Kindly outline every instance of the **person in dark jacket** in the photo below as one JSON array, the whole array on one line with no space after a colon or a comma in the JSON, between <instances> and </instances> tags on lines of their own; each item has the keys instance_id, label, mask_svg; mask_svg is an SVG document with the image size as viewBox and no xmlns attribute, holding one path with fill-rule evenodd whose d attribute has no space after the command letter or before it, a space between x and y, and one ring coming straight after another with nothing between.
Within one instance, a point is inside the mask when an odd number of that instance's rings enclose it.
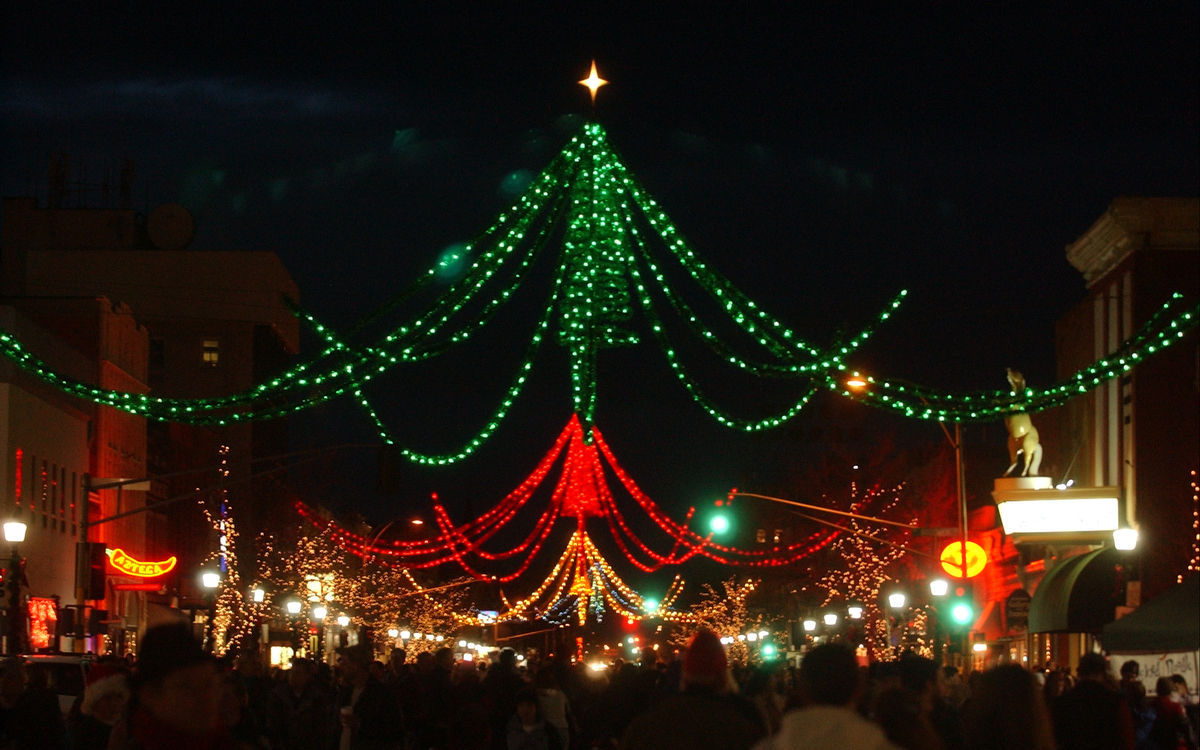
<instances>
[{"instance_id":1,"label":"person in dark jacket","mask_svg":"<svg viewBox=\"0 0 1200 750\"><path fill-rule=\"evenodd\" d=\"M681 677L681 692L664 698L661 702L635 717L627 727L619 746L625 750L736 750L750 748L765 736L765 727L757 709L752 703L737 694L729 671L726 653L716 634L708 630L700 630L693 636L684 654Z\"/></svg>"},{"instance_id":2,"label":"person in dark jacket","mask_svg":"<svg viewBox=\"0 0 1200 750\"><path fill-rule=\"evenodd\" d=\"M267 707L268 723L268 735L274 748L289 748L293 750L328 750L334 736L333 707L333 694L316 679L316 665L312 660L304 658L294 658L285 680L275 687L268 699Z\"/></svg>"},{"instance_id":3,"label":"person in dark jacket","mask_svg":"<svg viewBox=\"0 0 1200 750\"><path fill-rule=\"evenodd\" d=\"M1135 747L1132 714L1126 701L1117 688L1114 680L1109 674L1107 661L1102 654L1090 653L1082 656L1077 667L1078 684L1063 694L1051 705L1055 735L1059 750L1131 750Z\"/></svg>"},{"instance_id":4,"label":"person in dark jacket","mask_svg":"<svg viewBox=\"0 0 1200 750\"><path fill-rule=\"evenodd\" d=\"M337 648L337 663L341 684L336 701L340 731L338 750L394 750L401 745L404 735L403 721L398 711L394 693L369 673L374 654L367 643Z\"/></svg>"}]
</instances>

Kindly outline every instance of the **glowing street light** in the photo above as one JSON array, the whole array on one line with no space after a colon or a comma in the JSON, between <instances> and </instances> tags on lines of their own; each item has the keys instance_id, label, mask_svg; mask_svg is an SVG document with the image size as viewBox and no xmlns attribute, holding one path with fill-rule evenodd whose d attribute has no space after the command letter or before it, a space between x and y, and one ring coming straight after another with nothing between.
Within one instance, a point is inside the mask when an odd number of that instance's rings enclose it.
<instances>
[{"instance_id":1,"label":"glowing street light","mask_svg":"<svg viewBox=\"0 0 1200 750\"><path fill-rule=\"evenodd\" d=\"M296 615L300 614L302 608L302 604L299 600L293 599L286 602L286 612L291 615Z\"/></svg>"},{"instance_id":2,"label":"glowing street light","mask_svg":"<svg viewBox=\"0 0 1200 750\"><path fill-rule=\"evenodd\" d=\"M901 609L905 606L907 599L906 595L902 592L894 592L888 595L888 602L890 607L897 610Z\"/></svg>"},{"instance_id":3,"label":"glowing street light","mask_svg":"<svg viewBox=\"0 0 1200 750\"><path fill-rule=\"evenodd\" d=\"M940 597L944 596L948 593L949 583L944 579L938 578L930 581L929 585L931 595L935 597Z\"/></svg>"},{"instance_id":4,"label":"glowing street light","mask_svg":"<svg viewBox=\"0 0 1200 750\"><path fill-rule=\"evenodd\" d=\"M1132 550L1136 548L1138 539L1138 531L1132 528L1122 527L1113 531L1114 546L1119 550L1124 551Z\"/></svg>"},{"instance_id":5,"label":"glowing street light","mask_svg":"<svg viewBox=\"0 0 1200 750\"><path fill-rule=\"evenodd\" d=\"M318 605L312 609L312 616L314 620L323 622L327 618L328 611L325 606Z\"/></svg>"}]
</instances>

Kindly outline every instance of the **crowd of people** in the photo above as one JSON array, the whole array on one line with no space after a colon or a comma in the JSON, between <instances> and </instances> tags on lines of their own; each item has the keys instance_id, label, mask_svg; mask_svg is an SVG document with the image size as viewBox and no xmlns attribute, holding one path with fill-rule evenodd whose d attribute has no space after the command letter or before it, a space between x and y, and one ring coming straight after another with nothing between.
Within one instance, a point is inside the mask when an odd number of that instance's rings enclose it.
<instances>
[{"instance_id":1,"label":"crowd of people","mask_svg":"<svg viewBox=\"0 0 1200 750\"><path fill-rule=\"evenodd\" d=\"M185 625L153 627L144 637L135 663L107 657L90 666L85 691L64 719L55 696L33 671L12 660L0 672L0 750L641 750L793 750L817 748L880 750L1065 750L1107 748L1126 750L1196 750L1196 700L1181 675L1159 677L1151 697L1139 678L1137 661L1122 664L1118 680L1101 654L1083 655L1073 675L1064 669L1030 670L1011 663L965 676L915 654L862 668L849 646L825 643L810 650L795 669L784 665L732 666L716 634L700 630L679 656L663 660L654 649L644 649L638 662L616 662L603 671L557 657L519 667L514 651L503 648L489 665L458 661L450 648L420 653L410 662L399 648L380 660L367 643L337 648L334 666L296 657L288 669L268 673L255 653L227 663L205 654Z\"/></svg>"}]
</instances>

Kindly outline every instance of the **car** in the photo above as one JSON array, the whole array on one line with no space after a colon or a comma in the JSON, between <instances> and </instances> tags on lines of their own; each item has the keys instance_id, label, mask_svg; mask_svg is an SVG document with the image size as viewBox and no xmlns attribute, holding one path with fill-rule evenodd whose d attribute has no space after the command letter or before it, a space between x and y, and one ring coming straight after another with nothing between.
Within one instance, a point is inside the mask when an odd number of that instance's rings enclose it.
<instances>
[{"instance_id":1,"label":"car","mask_svg":"<svg viewBox=\"0 0 1200 750\"><path fill-rule=\"evenodd\" d=\"M24 663L28 671L39 670L46 676L47 686L57 695L60 709L65 718L75 703L82 696L86 683L86 675L95 656L88 654L56 653L39 653L37 654L24 654L19 657Z\"/></svg>"}]
</instances>

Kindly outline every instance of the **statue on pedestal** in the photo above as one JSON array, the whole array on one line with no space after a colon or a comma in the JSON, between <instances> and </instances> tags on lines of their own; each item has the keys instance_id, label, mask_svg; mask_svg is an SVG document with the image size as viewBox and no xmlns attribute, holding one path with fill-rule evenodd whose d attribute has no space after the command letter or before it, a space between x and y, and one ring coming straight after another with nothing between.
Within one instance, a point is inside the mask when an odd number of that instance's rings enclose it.
<instances>
[{"instance_id":1,"label":"statue on pedestal","mask_svg":"<svg viewBox=\"0 0 1200 750\"><path fill-rule=\"evenodd\" d=\"M1040 465L1043 450L1039 440L1039 435L1029 415L1025 413L1016 413L1005 418L1005 424L1009 435L1008 445L1011 464L1003 476L1009 476L1016 468L1020 460L1018 456L1023 456L1023 467L1020 476L1037 476ZM1006 368L1008 381L1014 395L1020 395L1027 389L1022 373L1011 368Z\"/></svg>"}]
</instances>

